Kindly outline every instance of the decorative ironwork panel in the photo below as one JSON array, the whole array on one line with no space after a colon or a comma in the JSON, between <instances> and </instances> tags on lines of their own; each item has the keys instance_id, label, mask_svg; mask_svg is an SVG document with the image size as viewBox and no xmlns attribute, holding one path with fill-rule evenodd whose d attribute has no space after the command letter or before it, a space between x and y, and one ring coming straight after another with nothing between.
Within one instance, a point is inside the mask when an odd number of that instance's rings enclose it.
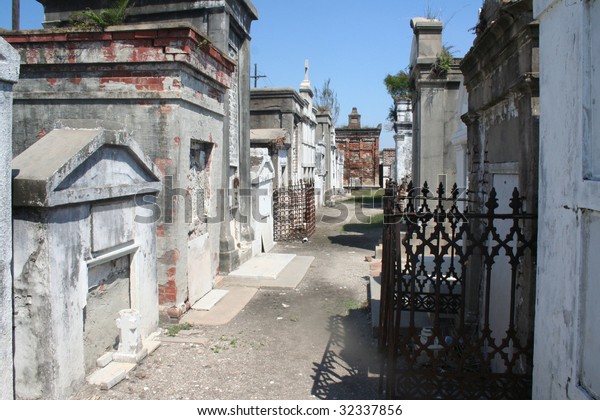
<instances>
[{"instance_id":1,"label":"decorative ironwork panel","mask_svg":"<svg viewBox=\"0 0 600 420\"><path fill-rule=\"evenodd\" d=\"M522 211L524 199L515 188L510 199L510 214L496 213L499 206L495 190L491 189L483 212L468 210L469 200L459 198L461 194L455 184L448 197L441 183L434 196L426 184L418 191L410 184L404 192L390 182L386 188L383 241L382 285L379 345L386 352L385 387L389 398L514 399L531 397L531 386L536 234L536 216Z\"/></svg>"},{"instance_id":2,"label":"decorative ironwork panel","mask_svg":"<svg viewBox=\"0 0 600 420\"><path fill-rule=\"evenodd\" d=\"M274 191L273 196L274 234L274 241L280 241L300 240L310 237L314 232L316 226L314 184L309 184L301 183L280 189Z\"/></svg>"}]
</instances>

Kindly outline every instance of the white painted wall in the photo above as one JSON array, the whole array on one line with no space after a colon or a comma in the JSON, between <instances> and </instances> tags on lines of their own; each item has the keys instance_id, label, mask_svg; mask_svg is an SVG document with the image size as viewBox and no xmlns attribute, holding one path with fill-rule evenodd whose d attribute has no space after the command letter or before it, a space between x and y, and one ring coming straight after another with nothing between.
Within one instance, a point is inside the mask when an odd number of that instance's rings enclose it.
<instances>
[{"instance_id":1,"label":"white painted wall","mask_svg":"<svg viewBox=\"0 0 600 420\"><path fill-rule=\"evenodd\" d=\"M600 397L600 371L597 367L600 341L598 302L600 298L600 264L596 253L600 244L600 173L596 170L600 163L600 141L598 129L600 121L600 101L598 97L600 60L600 2L584 0L561 1L557 0L534 0L534 17L540 21L540 98L541 104L540 137L540 173L537 293L535 323L533 397L539 399L579 399Z\"/></svg>"},{"instance_id":2,"label":"white painted wall","mask_svg":"<svg viewBox=\"0 0 600 420\"><path fill-rule=\"evenodd\" d=\"M21 174L14 181L15 188L13 216L14 274L14 356L16 397L20 399L63 399L69 397L83 381L86 374L84 333L90 269L129 254L130 267L129 278L130 306L141 315L140 332L143 339L157 330L158 324L158 296L156 274L156 223L140 220L136 217L147 215L145 210L134 204L135 197L126 189L128 185L135 191L148 191L145 201L160 190L160 183L146 180L159 179L158 171L147 157L140 154L132 155L140 150L138 145L128 139L119 140L128 146L98 152L95 147L110 147L100 142L109 140L108 134L101 140L94 138L87 144L77 137L90 138L86 132L99 130L74 130L78 135L65 142L66 130L57 130L61 134L50 133L13 160L13 167ZM23 205L33 183L39 183L39 165L32 169L27 162L43 161L45 157L51 175L42 187L48 189L48 203L56 202L59 195L64 194L76 202L58 206ZM48 150L44 144L50 142L69 159L65 162L42 153ZM67 143L86 144L75 152L65 147ZM111 159L119 163L118 177L111 169L116 166L102 161ZM103 331L114 338L118 329ZM129 179L129 185L120 184L119 179ZM40 197L34 197L33 202L41 202ZM59 172L55 167L68 168ZM62 144L55 136L62 136ZM121 164L130 161L130 167ZM118 189L111 189L115 183Z\"/></svg>"},{"instance_id":3,"label":"white painted wall","mask_svg":"<svg viewBox=\"0 0 600 420\"><path fill-rule=\"evenodd\" d=\"M412 148L413 144L412 121L412 112L411 101L406 99L401 99L396 103L397 117L397 131L394 137L395 141L396 157L396 166L394 172L394 178L397 183L401 183L404 178L412 178Z\"/></svg>"},{"instance_id":4,"label":"white painted wall","mask_svg":"<svg viewBox=\"0 0 600 420\"><path fill-rule=\"evenodd\" d=\"M19 74L19 57L16 52L4 39L0 38L0 399L13 399L13 355L12 286L11 263L12 258L11 185L12 139L12 102L13 98L12 89L13 84L17 82Z\"/></svg>"}]
</instances>

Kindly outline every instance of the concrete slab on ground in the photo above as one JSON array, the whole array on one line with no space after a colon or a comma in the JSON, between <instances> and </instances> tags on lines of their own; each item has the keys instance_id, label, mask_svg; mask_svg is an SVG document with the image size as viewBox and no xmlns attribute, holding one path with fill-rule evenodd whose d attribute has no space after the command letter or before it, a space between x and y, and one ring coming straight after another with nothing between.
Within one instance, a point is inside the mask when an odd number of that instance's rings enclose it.
<instances>
[{"instance_id":1,"label":"concrete slab on ground","mask_svg":"<svg viewBox=\"0 0 600 420\"><path fill-rule=\"evenodd\" d=\"M239 286L244 286L260 288L296 288L303 279L314 260L314 256L297 256L293 254L276 254L279 255L288 255L293 256L275 278L268 276L263 276L258 270L254 275L238 276L227 275L224 279L224 287Z\"/></svg>"},{"instance_id":2,"label":"concrete slab on ground","mask_svg":"<svg viewBox=\"0 0 600 420\"><path fill-rule=\"evenodd\" d=\"M295 254L262 253L255 256L241 265L238 269L230 273L227 277L230 278L245 279L245 278L265 280L275 280L286 267L294 258Z\"/></svg>"},{"instance_id":3,"label":"concrete slab on ground","mask_svg":"<svg viewBox=\"0 0 600 420\"><path fill-rule=\"evenodd\" d=\"M108 390L125 378L128 372L132 370L136 365L136 363L129 363L115 362L113 361L104 367L97 370L87 377L87 382L91 384L100 386L101 389Z\"/></svg>"},{"instance_id":4,"label":"concrete slab on ground","mask_svg":"<svg viewBox=\"0 0 600 420\"><path fill-rule=\"evenodd\" d=\"M203 311L191 309L181 318L180 323L188 323L192 325L203 326L213 326L224 325L230 322L246 305L254 296L258 289L253 287L237 287L227 287L228 293L209 311Z\"/></svg>"},{"instance_id":5,"label":"concrete slab on ground","mask_svg":"<svg viewBox=\"0 0 600 420\"><path fill-rule=\"evenodd\" d=\"M192 307L193 310L206 311L210 310L224 297L230 292L225 289L212 289L212 290L195 303Z\"/></svg>"}]
</instances>

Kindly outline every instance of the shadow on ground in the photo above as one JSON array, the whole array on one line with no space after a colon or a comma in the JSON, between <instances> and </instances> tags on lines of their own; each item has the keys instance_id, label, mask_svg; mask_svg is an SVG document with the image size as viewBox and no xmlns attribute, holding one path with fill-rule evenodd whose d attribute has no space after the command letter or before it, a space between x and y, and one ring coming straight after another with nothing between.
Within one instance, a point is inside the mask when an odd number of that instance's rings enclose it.
<instances>
[{"instance_id":1,"label":"shadow on ground","mask_svg":"<svg viewBox=\"0 0 600 420\"><path fill-rule=\"evenodd\" d=\"M383 224L376 224L356 223L354 224L346 224L340 234L328 236L330 243L343 246L366 249L373 252L381 239L383 231Z\"/></svg>"},{"instance_id":2,"label":"shadow on ground","mask_svg":"<svg viewBox=\"0 0 600 420\"><path fill-rule=\"evenodd\" d=\"M325 349L321 362L314 364L313 387L311 392L317 399L333 400L381 399L379 378L380 360L379 353L375 342L370 336L370 323L366 309L351 309L346 316L338 315L330 317L329 328L330 338Z\"/></svg>"}]
</instances>

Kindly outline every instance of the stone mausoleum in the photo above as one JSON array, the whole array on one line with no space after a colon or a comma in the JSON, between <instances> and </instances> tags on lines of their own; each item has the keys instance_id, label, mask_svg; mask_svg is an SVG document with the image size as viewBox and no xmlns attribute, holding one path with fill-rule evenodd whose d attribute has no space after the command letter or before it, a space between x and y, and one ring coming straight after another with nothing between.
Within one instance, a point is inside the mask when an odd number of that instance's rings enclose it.
<instances>
[{"instance_id":1,"label":"stone mausoleum","mask_svg":"<svg viewBox=\"0 0 600 420\"><path fill-rule=\"evenodd\" d=\"M97 359L118 343L119 331L115 322L121 310L134 310L139 314L138 333L143 339L158 329L158 293L156 277L156 226L151 217L156 197L161 188L159 170L127 133L111 124L95 121L65 121L64 127L53 130L13 159L13 196L14 356L16 397L21 399L66 398L82 384L86 375L95 368Z\"/></svg>"},{"instance_id":2,"label":"stone mausoleum","mask_svg":"<svg viewBox=\"0 0 600 420\"><path fill-rule=\"evenodd\" d=\"M357 108L353 108L351 113L348 117L348 125L344 127L340 127L336 128L336 145L344 154L344 179L343 184L344 188L379 188L380 184L379 177L379 142L381 131L381 124L374 128L361 126L361 116L358 112Z\"/></svg>"},{"instance_id":3,"label":"stone mausoleum","mask_svg":"<svg viewBox=\"0 0 600 420\"><path fill-rule=\"evenodd\" d=\"M69 27L71 15L85 7L95 10L112 6L112 1L97 0L86 2L42 0L45 10L45 30L6 32L4 36L20 54L22 78L15 89L13 154L17 155L53 130L58 119L99 119L120 123L162 173L163 185L154 214L156 219L158 296L163 315L175 318L214 288L219 273L230 272L260 250L260 239L255 239L249 192L251 187L249 106L250 24L258 15L250 0L182 1L138 0L132 3L125 23L100 29Z\"/></svg>"}]
</instances>

